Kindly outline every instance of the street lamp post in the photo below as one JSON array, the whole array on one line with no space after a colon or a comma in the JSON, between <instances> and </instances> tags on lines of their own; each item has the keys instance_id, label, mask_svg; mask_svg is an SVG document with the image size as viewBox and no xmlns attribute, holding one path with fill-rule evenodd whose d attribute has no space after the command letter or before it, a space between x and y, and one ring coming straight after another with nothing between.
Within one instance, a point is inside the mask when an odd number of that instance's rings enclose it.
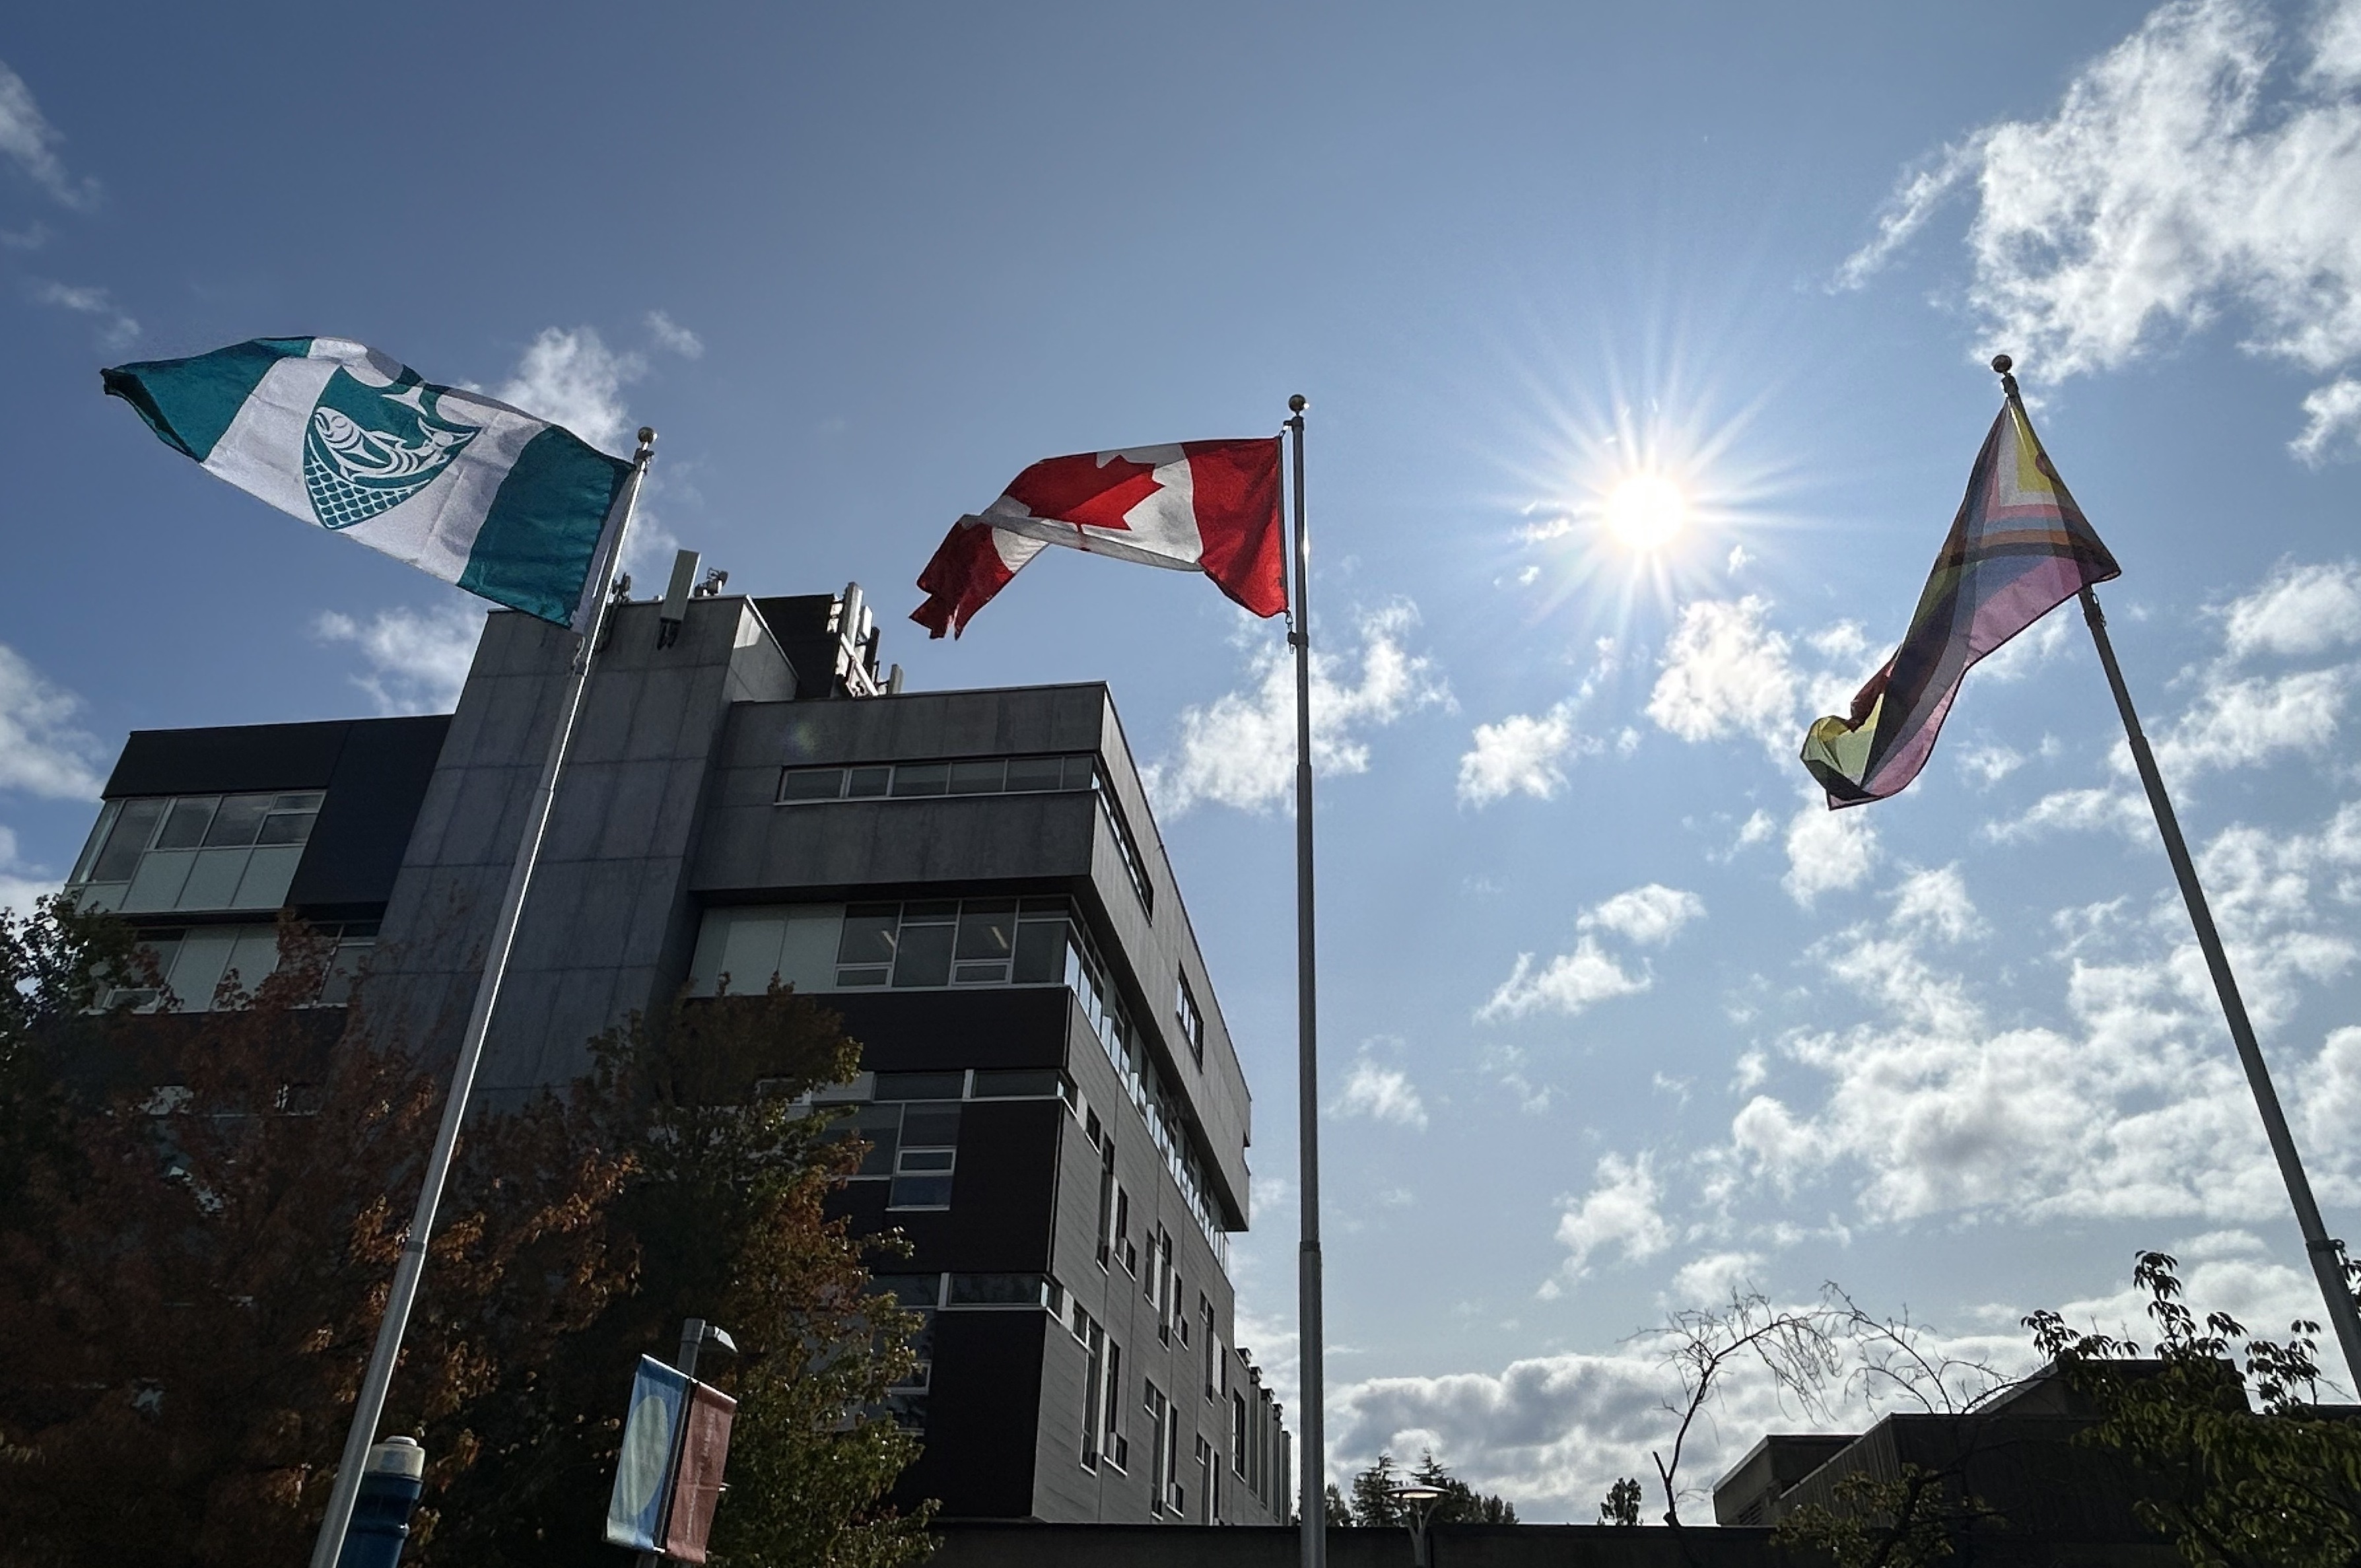
<instances>
[{"instance_id":1,"label":"street lamp post","mask_svg":"<svg viewBox=\"0 0 2361 1568\"><path fill-rule=\"evenodd\" d=\"M1445 1496L1443 1488L1414 1483L1392 1488L1391 1495L1405 1509L1412 1540L1414 1568L1431 1568L1430 1544L1427 1531L1430 1516Z\"/></svg>"}]
</instances>

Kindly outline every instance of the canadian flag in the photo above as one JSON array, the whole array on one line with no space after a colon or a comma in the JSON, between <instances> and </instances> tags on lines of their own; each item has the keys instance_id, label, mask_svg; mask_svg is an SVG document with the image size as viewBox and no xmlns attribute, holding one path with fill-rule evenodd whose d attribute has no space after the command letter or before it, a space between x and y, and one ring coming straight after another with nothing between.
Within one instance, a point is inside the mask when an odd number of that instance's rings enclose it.
<instances>
[{"instance_id":1,"label":"canadian flag","mask_svg":"<svg viewBox=\"0 0 2361 1568\"><path fill-rule=\"evenodd\" d=\"M1195 442L1055 457L1027 466L983 513L961 517L917 581L929 598L910 617L938 637L959 634L970 619L1047 544L1058 544L1126 560L1208 575L1227 597L1259 617L1274 616L1287 608L1279 510L1279 442L1276 437Z\"/></svg>"}]
</instances>

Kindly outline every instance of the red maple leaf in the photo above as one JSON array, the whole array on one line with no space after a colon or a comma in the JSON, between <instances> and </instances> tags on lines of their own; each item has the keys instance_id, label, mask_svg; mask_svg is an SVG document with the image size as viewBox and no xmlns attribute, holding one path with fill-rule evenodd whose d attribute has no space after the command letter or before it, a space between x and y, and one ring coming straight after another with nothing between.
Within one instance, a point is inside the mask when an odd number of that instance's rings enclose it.
<instances>
[{"instance_id":1,"label":"red maple leaf","mask_svg":"<svg viewBox=\"0 0 2361 1568\"><path fill-rule=\"evenodd\" d=\"M1007 488L1006 492L1037 517L1113 530L1128 530L1123 516L1140 501L1163 488L1153 477L1153 465L1135 462L1119 455L1108 455L1103 464L1097 454L1082 454L1043 460L1024 470Z\"/></svg>"}]
</instances>

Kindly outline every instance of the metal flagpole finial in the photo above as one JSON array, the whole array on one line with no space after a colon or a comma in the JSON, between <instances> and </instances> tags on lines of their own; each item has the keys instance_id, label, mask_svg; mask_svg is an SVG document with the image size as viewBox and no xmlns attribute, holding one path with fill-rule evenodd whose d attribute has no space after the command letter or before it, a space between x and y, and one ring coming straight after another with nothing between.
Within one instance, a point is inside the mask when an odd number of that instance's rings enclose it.
<instances>
[{"instance_id":1,"label":"metal flagpole finial","mask_svg":"<svg viewBox=\"0 0 2361 1568\"><path fill-rule=\"evenodd\" d=\"M653 426L642 426L638 433L639 448L634 456L634 461L644 464L651 458L658 434Z\"/></svg>"},{"instance_id":2,"label":"metal flagpole finial","mask_svg":"<svg viewBox=\"0 0 2361 1568\"><path fill-rule=\"evenodd\" d=\"M2012 403L2019 400L2019 389L2015 379L2012 374L2013 359L2008 354L1995 354L1991 362L1991 368L2000 376L2004 395Z\"/></svg>"},{"instance_id":3,"label":"metal flagpole finial","mask_svg":"<svg viewBox=\"0 0 2361 1568\"><path fill-rule=\"evenodd\" d=\"M1303 395L1299 393L1290 396L1288 401L1288 405L1291 412L1300 415L1309 407L1309 400Z\"/></svg>"}]
</instances>

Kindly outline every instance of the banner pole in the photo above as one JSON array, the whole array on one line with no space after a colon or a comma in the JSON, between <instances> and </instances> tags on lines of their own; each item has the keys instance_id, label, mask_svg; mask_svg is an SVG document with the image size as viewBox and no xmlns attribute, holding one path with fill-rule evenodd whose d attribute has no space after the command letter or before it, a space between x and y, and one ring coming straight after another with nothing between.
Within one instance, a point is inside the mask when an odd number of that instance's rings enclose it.
<instances>
[{"instance_id":1,"label":"banner pole","mask_svg":"<svg viewBox=\"0 0 2361 1568\"><path fill-rule=\"evenodd\" d=\"M2328 1235L2186 844L2147 739L2142 730L2105 628L2104 616L2092 589L2085 586L2079 594L2084 615L2124 724L2129 745L2229 1028L2291 1202L2350 1376L2361 1381L2361 1317L2344 1273L2344 1244Z\"/></svg>"},{"instance_id":2,"label":"banner pole","mask_svg":"<svg viewBox=\"0 0 2361 1568\"><path fill-rule=\"evenodd\" d=\"M336 1568L370 1447L374 1442L423 1269L434 1219L449 1173L480 1058L552 808L558 779L585 694L596 650L612 601L608 589L653 454L655 432L642 426L619 521L609 532L590 576L596 604L578 647L492 935L416 1206L412 1217L312 1558L311 1568Z\"/></svg>"},{"instance_id":3,"label":"banner pole","mask_svg":"<svg viewBox=\"0 0 2361 1568\"><path fill-rule=\"evenodd\" d=\"M1297 702L1296 833L1297 846L1299 1039L1299 1130L1301 1237L1299 1255L1301 1402L1299 1475L1301 1568L1325 1568L1324 1376L1317 1093L1313 816L1309 598L1309 549L1305 504L1304 412L1309 400L1300 394L1290 397L1287 427L1293 434L1294 588L1290 640L1295 652Z\"/></svg>"}]
</instances>

